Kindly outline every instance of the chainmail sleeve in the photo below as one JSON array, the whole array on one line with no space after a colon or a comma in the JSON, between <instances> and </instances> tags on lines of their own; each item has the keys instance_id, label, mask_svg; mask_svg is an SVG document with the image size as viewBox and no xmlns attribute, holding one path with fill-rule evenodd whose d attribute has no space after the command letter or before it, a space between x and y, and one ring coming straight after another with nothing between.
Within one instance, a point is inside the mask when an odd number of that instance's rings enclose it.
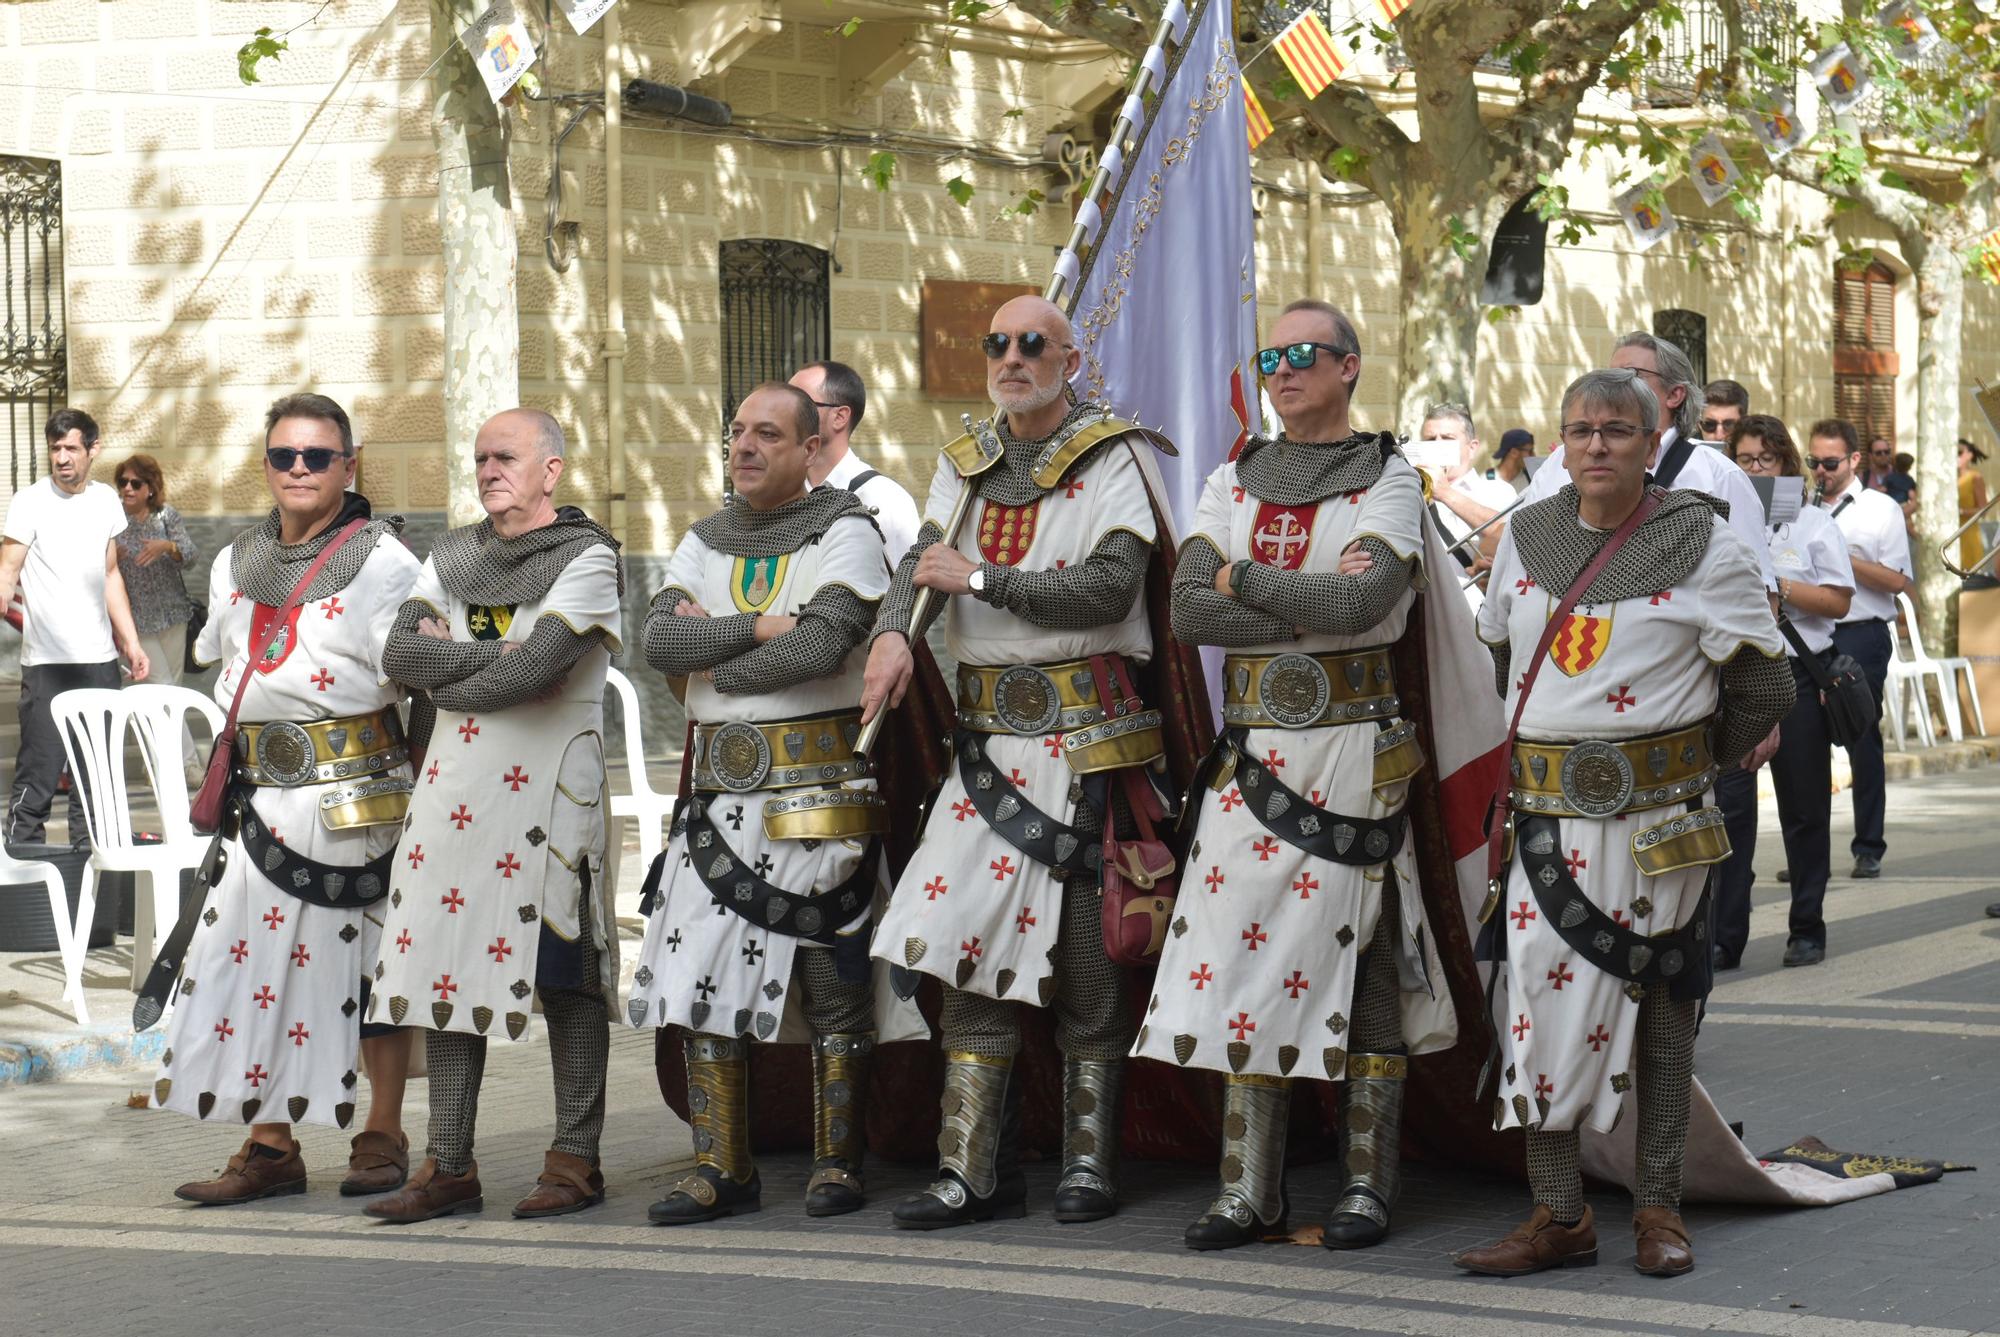
<instances>
[{"instance_id":1,"label":"chainmail sleeve","mask_svg":"<svg viewBox=\"0 0 2000 1337\"><path fill-rule=\"evenodd\" d=\"M408 745L413 753L427 749L433 732L436 719L436 708L423 692L414 692L409 699L409 712L406 732Z\"/></svg>"},{"instance_id":2,"label":"chainmail sleeve","mask_svg":"<svg viewBox=\"0 0 2000 1337\"><path fill-rule=\"evenodd\" d=\"M1129 613L1142 588L1151 544L1129 530L1120 529L1104 534L1084 561L1058 569L1027 571L987 564L985 568L985 590L978 597L1038 626L1062 630L1087 629L1119 621Z\"/></svg>"},{"instance_id":3,"label":"chainmail sleeve","mask_svg":"<svg viewBox=\"0 0 2000 1337\"><path fill-rule=\"evenodd\" d=\"M1398 558L1385 542L1371 536L1359 541L1374 562L1370 570L1357 575L1292 573L1252 562L1242 580L1242 601L1314 633L1348 636L1359 635L1380 624L1412 582L1410 562Z\"/></svg>"},{"instance_id":4,"label":"chainmail sleeve","mask_svg":"<svg viewBox=\"0 0 2000 1337\"><path fill-rule=\"evenodd\" d=\"M1715 735L1716 763L1725 770L1737 766L1790 712L1797 694L1786 656L1770 656L1747 644L1722 666L1720 700Z\"/></svg>"},{"instance_id":5,"label":"chainmail sleeve","mask_svg":"<svg viewBox=\"0 0 2000 1337\"><path fill-rule=\"evenodd\" d=\"M1197 536L1183 543L1172 581L1172 624L1175 635L1184 643L1224 646L1260 645L1294 639L1296 626L1217 590L1213 580L1224 565L1222 555L1208 538Z\"/></svg>"},{"instance_id":6,"label":"chainmail sleeve","mask_svg":"<svg viewBox=\"0 0 2000 1337\"><path fill-rule=\"evenodd\" d=\"M501 642L438 639L416 630L419 622L426 618L444 619L428 602L414 598L401 604L384 645L382 669L388 678L407 687L427 691L460 682L491 666L502 654Z\"/></svg>"},{"instance_id":7,"label":"chainmail sleeve","mask_svg":"<svg viewBox=\"0 0 2000 1337\"><path fill-rule=\"evenodd\" d=\"M944 539L942 526L931 520L925 520L917 534L915 542L896 567L890 589L880 603L869 641L889 632L903 633L907 640L914 641L923 637L945 606L942 599L932 600L923 625L913 629L910 624L915 602L914 574L924 550Z\"/></svg>"},{"instance_id":8,"label":"chainmail sleeve","mask_svg":"<svg viewBox=\"0 0 2000 1337\"><path fill-rule=\"evenodd\" d=\"M844 586L828 586L817 591L797 613L795 627L714 668L712 682L718 692L729 695L748 695L779 690L837 673L849 653L867 637L875 618L876 601L864 600Z\"/></svg>"},{"instance_id":9,"label":"chainmail sleeve","mask_svg":"<svg viewBox=\"0 0 2000 1337\"><path fill-rule=\"evenodd\" d=\"M678 677L713 668L755 648L755 614L746 613L704 617L676 615L673 610L680 601L699 603L688 591L671 584L655 595L643 624L641 643L642 654L649 665L670 677Z\"/></svg>"},{"instance_id":10,"label":"chainmail sleeve","mask_svg":"<svg viewBox=\"0 0 2000 1337\"><path fill-rule=\"evenodd\" d=\"M1511 643L1503 642L1488 646L1494 660L1496 687L1499 695L1504 702L1510 689L1511 660Z\"/></svg>"},{"instance_id":11,"label":"chainmail sleeve","mask_svg":"<svg viewBox=\"0 0 2000 1337\"><path fill-rule=\"evenodd\" d=\"M555 614L541 616L528 637L500 656L489 666L459 682L431 690L432 701L441 709L469 713L504 710L545 697L558 688L576 663L604 641L607 633L599 626L579 635Z\"/></svg>"}]
</instances>

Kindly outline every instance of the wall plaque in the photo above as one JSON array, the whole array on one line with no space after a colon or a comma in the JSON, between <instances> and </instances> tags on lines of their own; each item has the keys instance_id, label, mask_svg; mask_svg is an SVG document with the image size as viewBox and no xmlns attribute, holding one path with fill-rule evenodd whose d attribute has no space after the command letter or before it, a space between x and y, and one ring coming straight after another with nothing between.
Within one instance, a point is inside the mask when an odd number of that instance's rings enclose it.
<instances>
[{"instance_id":1,"label":"wall plaque","mask_svg":"<svg viewBox=\"0 0 2000 1337\"><path fill-rule=\"evenodd\" d=\"M999 306L1017 296L1038 294L1040 290L1032 285L926 279L921 289L922 387L926 394L939 399L986 400L986 361L979 342L988 331L992 314Z\"/></svg>"}]
</instances>

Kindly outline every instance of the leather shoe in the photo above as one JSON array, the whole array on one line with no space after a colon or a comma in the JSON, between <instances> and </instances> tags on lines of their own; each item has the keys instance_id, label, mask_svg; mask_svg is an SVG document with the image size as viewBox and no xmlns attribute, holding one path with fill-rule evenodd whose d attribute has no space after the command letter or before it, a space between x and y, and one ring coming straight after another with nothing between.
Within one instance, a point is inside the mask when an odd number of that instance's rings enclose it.
<instances>
[{"instance_id":1,"label":"leather shoe","mask_svg":"<svg viewBox=\"0 0 2000 1337\"><path fill-rule=\"evenodd\" d=\"M460 1177L440 1171L434 1158L427 1158L400 1192L363 1208L365 1215L396 1224L410 1224L462 1212L478 1212L484 1208L476 1162Z\"/></svg>"},{"instance_id":2,"label":"leather shoe","mask_svg":"<svg viewBox=\"0 0 2000 1337\"><path fill-rule=\"evenodd\" d=\"M231 1158L222 1174L215 1179L184 1184L174 1191L177 1198L202 1205L234 1205L271 1197L303 1193L306 1189L306 1173L298 1143L291 1139L288 1151L280 1155L251 1139Z\"/></svg>"},{"instance_id":3,"label":"leather shoe","mask_svg":"<svg viewBox=\"0 0 2000 1337\"><path fill-rule=\"evenodd\" d=\"M1227 1193L1210 1206L1208 1210L1184 1229L1184 1243L1189 1249L1197 1251L1214 1251L1238 1247L1267 1238L1284 1236L1289 1230L1289 1198L1281 1191L1278 1218L1269 1225L1260 1221L1254 1211L1239 1198Z\"/></svg>"},{"instance_id":4,"label":"leather shoe","mask_svg":"<svg viewBox=\"0 0 2000 1337\"><path fill-rule=\"evenodd\" d=\"M1782 964L1787 967L1799 967L1815 965L1824 961L1826 952L1824 944L1801 938L1793 938L1788 941Z\"/></svg>"},{"instance_id":5,"label":"leather shoe","mask_svg":"<svg viewBox=\"0 0 2000 1337\"><path fill-rule=\"evenodd\" d=\"M1791 877L1789 868L1782 868L1775 874L1776 880L1780 883L1790 884Z\"/></svg>"},{"instance_id":6,"label":"leather shoe","mask_svg":"<svg viewBox=\"0 0 2000 1337\"><path fill-rule=\"evenodd\" d=\"M1850 876L1856 879L1877 879L1881 877L1881 864L1879 859L1868 856L1858 856Z\"/></svg>"},{"instance_id":7,"label":"leather shoe","mask_svg":"<svg viewBox=\"0 0 2000 1337\"><path fill-rule=\"evenodd\" d=\"M1655 1206L1638 1209L1633 1222L1637 1250L1634 1266L1642 1274L1658 1276L1678 1276L1692 1270L1694 1263L1689 1236L1679 1214L1671 1208Z\"/></svg>"},{"instance_id":8,"label":"leather shoe","mask_svg":"<svg viewBox=\"0 0 2000 1337\"><path fill-rule=\"evenodd\" d=\"M737 1183L711 1165L698 1165L695 1170L677 1183L667 1197L648 1208L648 1219L653 1224L667 1226L704 1222L739 1213L752 1213L761 1210L761 1178L754 1169L748 1183Z\"/></svg>"},{"instance_id":9,"label":"leather shoe","mask_svg":"<svg viewBox=\"0 0 2000 1337\"><path fill-rule=\"evenodd\" d=\"M1718 973L1740 968L1740 958L1732 958L1724 947L1720 943L1712 945L1712 962L1713 970Z\"/></svg>"},{"instance_id":10,"label":"leather shoe","mask_svg":"<svg viewBox=\"0 0 2000 1337\"><path fill-rule=\"evenodd\" d=\"M1018 1172L1000 1177L992 1194L981 1199L952 1172L946 1169L927 1189L897 1204L892 1210L892 1221L897 1228L925 1231L955 1227L968 1223L998 1219L1017 1219L1025 1216L1026 1185L1024 1177Z\"/></svg>"},{"instance_id":11,"label":"leather shoe","mask_svg":"<svg viewBox=\"0 0 2000 1337\"><path fill-rule=\"evenodd\" d=\"M519 1220L557 1216L578 1212L604 1201L604 1180L600 1170L581 1158L551 1148L545 1154L545 1166L537 1181L538 1187L513 1207L513 1216Z\"/></svg>"},{"instance_id":12,"label":"leather shoe","mask_svg":"<svg viewBox=\"0 0 2000 1337\"><path fill-rule=\"evenodd\" d=\"M407 1181L409 1160L407 1135L364 1130L352 1139L348 1170L339 1187L341 1196L361 1196L391 1191L402 1186Z\"/></svg>"},{"instance_id":13,"label":"leather shoe","mask_svg":"<svg viewBox=\"0 0 2000 1337\"><path fill-rule=\"evenodd\" d=\"M1501 1277L1523 1276L1550 1269L1594 1266L1598 1258L1593 1214L1587 1205L1578 1224L1566 1227L1555 1222L1547 1206L1537 1204L1529 1220L1494 1245L1462 1252L1452 1260L1462 1270L1481 1275Z\"/></svg>"},{"instance_id":14,"label":"leather shoe","mask_svg":"<svg viewBox=\"0 0 2000 1337\"><path fill-rule=\"evenodd\" d=\"M1985 913L1988 918L2000 919L2000 903L1996 903L1987 905Z\"/></svg>"}]
</instances>

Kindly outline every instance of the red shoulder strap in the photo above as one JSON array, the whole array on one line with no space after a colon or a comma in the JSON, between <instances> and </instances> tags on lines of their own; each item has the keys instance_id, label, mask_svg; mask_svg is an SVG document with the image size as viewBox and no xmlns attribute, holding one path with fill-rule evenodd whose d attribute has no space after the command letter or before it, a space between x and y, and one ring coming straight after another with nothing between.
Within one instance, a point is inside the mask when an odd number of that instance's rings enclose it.
<instances>
[{"instance_id":1,"label":"red shoulder strap","mask_svg":"<svg viewBox=\"0 0 2000 1337\"><path fill-rule=\"evenodd\" d=\"M286 623L292 610L300 604L307 590L335 553L366 525L367 519L357 515L311 563L283 606L279 609L250 655L225 721L225 730L235 725L248 685L254 674L256 664L261 661L280 628Z\"/></svg>"}]
</instances>

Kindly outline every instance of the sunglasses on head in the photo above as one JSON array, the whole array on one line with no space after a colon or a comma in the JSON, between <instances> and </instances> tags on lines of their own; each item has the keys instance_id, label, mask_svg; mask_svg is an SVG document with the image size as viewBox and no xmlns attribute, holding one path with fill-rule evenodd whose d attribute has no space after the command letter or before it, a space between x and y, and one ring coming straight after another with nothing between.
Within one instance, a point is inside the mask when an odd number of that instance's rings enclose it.
<instances>
[{"instance_id":1,"label":"sunglasses on head","mask_svg":"<svg viewBox=\"0 0 2000 1337\"><path fill-rule=\"evenodd\" d=\"M1259 350L1257 361L1260 372L1267 376L1276 374L1282 360L1296 370L1306 370L1315 364L1319 350L1324 349L1338 357L1350 355L1356 351L1334 344L1316 341L1307 341L1281 347L1272 347Z\"/></svg>"},{"instance_id":2,"label":"sunglasses on head","mask_svg":"<svg viewBox=\"0 0 2000 1337\"><path fill-rule=\"evenodd\" d=\"M315 448L267 447L266 456L267 463L273 470L283 473L290 473L302 456L308 473L322 474L328 471L337 459L345 458L347 452L326 448Z\"/></svg>"},{"instance_id":3,"label":"sunglasses on head","mask_svg":"<svg viewBox=\"0 0 2000 1337\"><path fill-rule=\"evenodd\" d=\"M1014 336L998 332L989 333L982 338L981 345L989 360L998 360L1005 356L1011 344L1017 347L1022 356L1031 360L1040 358L1053 342L1045 335L1034 330ZM1072 345L1062 344L1065 349Z\"/></svg>"}]
</instances>

